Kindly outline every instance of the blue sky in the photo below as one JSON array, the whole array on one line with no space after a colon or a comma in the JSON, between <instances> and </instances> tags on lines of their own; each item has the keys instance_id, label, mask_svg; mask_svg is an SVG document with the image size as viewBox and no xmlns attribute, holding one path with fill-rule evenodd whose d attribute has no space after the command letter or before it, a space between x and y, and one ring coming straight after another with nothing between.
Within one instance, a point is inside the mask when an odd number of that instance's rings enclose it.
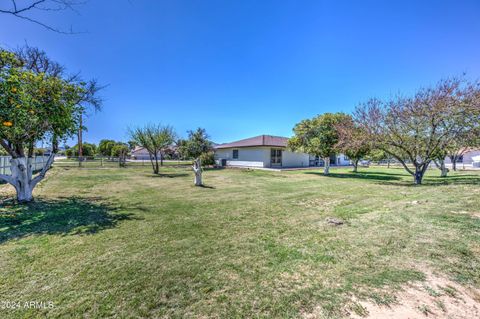
<instances>
[{"instance_id":1,"label":"blue sky","mask_svg":"<svg viewBox=\"0 0 480 319\"><path fill-rule=\"evenodd\" d=\"M189 129L204 127L215 142L225 142L262 134L290 136L293 125L302 119L326 112L352 111L356 104L371 97L385 97L398 92L410 93L416 88L434 83L441 78L466 72L471 79L480 78L480 1L399 1L280 1L254 0L230 1L90 0L87 4L78 8L78 12L43 13L34 17L56 27L88 32L74 35L63 35L48 31L36 25L4 15L0 16L0 46L11 48L27 43L42 49L73 72L81 71L85 78L95 77L109 86L101 93L106 100L102 112L88 116L85 140L96 143L103 138L127 141L126 127L155 122L173 125L181 136Z\"/></svg>"}]
</instances>

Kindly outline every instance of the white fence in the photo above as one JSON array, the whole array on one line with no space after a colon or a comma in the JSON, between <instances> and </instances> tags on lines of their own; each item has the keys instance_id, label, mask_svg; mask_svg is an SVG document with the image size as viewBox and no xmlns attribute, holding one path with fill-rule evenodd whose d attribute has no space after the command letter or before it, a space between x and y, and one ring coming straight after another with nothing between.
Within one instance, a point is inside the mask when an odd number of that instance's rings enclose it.
<instances>
[{"instance_id":1,"label":"white fence","mask_svg":"<svg viewBox=\"0 0 480 319\"><path fill-rule=\"evenodd\" d=\"M10 164L11 157L9 156L0 156L0 174L4 174L8 175L12 174L10 169L11 163ZM48 159L48 156L35 156L32 164L33 170L34 172L42 169L46 163Z\"/></svg>"}]
</instances>

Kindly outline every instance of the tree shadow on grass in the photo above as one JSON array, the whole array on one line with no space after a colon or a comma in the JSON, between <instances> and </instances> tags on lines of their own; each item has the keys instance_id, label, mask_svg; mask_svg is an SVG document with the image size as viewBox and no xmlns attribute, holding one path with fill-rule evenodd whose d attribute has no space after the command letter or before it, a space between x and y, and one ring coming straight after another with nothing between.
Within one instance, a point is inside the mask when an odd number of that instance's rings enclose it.
<instances>
[{"instance_id":1,"label":"tree shadow on grass","mask_svg":"<svg viewBox=\"0 0 480 319\"><path fill-rule=\"evenodd\" d=\"M0 244L11 240L18 239L32 235L85 235L94 234L103 230L116 227L119 222L126 220L138 219L129 213L122 213L114 212L118 209L101 201L100 198L81 198L71 197L69 198L47 199L38 199L34 202L27 204L19 205L15 205L14 201L4 201L0 209Z\"/></svg>"},{"instance_id":2,"label":"tree shadow on grass","mask_svg":"<svg viewBox=\"0 0 480 319\"><path fill-rule=\"evenodd\" d=\"M333 178L341 178L364 179L368 180L389 181L396 181L401 180L404 175L398 174L392 174L380 172L359 172L355 173L351 172L345 173L331 173L328 175L324 175L323 172L313 172L309 171L304 173L307 174L323 176Z\"/></svg>"},{"instance_id":3,"label":"tree shadow on grass","mask_svg":"<svg viewBox=\"0 0 480 319\"><path fill-rule=\"evenodd\" d=\"M208 185L202 184L203 185L199 185L198 187L208 189L216 189L216 187Z\"/></svg>"},{"instance_id":4,"label":"tree shadow on grass","mask_svg":"<svg viewBox=\"0 0 480 319\"><path fill-rule=\"evenodd\" d=\"M356 173L351 172L343 173L331 173L327 176L326 176L321 172L305 172L305 174L309 174L323 176L331 178L358 179L370 180L374 181L378 184L396 186L418 186L413 183L413 177L408 174L395 173L372 171L360 171ZM425 176L421 185L428 186L455 185L480 185L480 175L472 174L459 174L457 175L451 175L447 177L434 176L430 175Z\"/></svg>"},{"instance_id":5,"label":"tree shadow on grass","mask_svg":"<svg viewBox=\"0 0 480 319\"><path fill-rule=\"evenodd\" d=\"M186 173L160 173L158 174L152 174L146 175L147 177L154 178L169 178L184 177L190 175Z\"/></svg>"},{"instance_id":6,"label":"tree shadow on grass","mask_svg":"<svg viewBox=\"0 0 480 319\"><path fill-rule=\"evenodd\" d=\"M434 186L457 185L476 185L480 186L480 175L470 174L462 174L458 175L453 175L445 177L435 176L425 176L423 180L421 185L415 185L413 182L413 177L407 176L402 181L394 183L385 182L379 183L384 185L403 186L409 186L413 187L424 186Z\"/></svg>"}]
</instances>

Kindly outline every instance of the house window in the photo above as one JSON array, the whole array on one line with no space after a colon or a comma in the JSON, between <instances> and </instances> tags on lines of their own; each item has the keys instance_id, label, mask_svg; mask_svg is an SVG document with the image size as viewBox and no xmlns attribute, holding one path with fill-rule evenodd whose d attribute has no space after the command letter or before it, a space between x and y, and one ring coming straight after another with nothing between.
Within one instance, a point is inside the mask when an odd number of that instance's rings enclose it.
<instances>
[{"instance_id":1,"label":"house window","mask_svg":"<svg viewBox=\"0 0 480 319\"><path fill-rule=\"evenodd\" d=\"M344 158L345 161L348 161L349 159L349 157L345 155Z\"/></svg>"},{"instance_id":2,"label":"house window","mask_svg":"<svg viewBox=\"0 0 480 319\"><path fill-rule=\"evenodd\" d=\"M233 150L233 154L232 155L233 159L238 159L239 153L239 151L237 150Z\"/></svg>"}]
</instances>

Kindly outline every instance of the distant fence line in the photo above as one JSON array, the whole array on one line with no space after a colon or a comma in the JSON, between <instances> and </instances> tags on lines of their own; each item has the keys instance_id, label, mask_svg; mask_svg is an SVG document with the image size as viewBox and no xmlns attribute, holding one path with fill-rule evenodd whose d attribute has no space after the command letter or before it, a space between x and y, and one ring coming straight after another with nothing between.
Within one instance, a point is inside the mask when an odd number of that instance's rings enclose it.
<instances>
[{"instance_id":1,"label":"distant fence line","mask_svg":"<svg viewBox=\"0 0 480 319\"><path fill-rule=\"evenodd\" d=\"M125 161L122 161L117 157L89 156L80 157L56 157L54 163L54 167L82 167L87 168L116 167L121 166L129 167L133 167L150 166L151 164L150 159L125 159ZM173 160L164 160L163 162L164 166L186 166L191 164L191 161ZM160 165L160 159L159 162Z\"/></svg>"},{"instance_id":2,"label":"distant fence line","mask_svg":"<svg viewBox=\"0 0 480 319\"><path fill-rule=\"evenodd\" d=\"M10 170L11 165L10 161L12 157L10 156L0 156L0 174L4 174L9 175L11 174L11 168ZM42 169L45 165L46 164L49 157L47 156L35 156L33 159L32 168L33 166L33 171L38 171Z\"/></svg>"}]
</instances>

